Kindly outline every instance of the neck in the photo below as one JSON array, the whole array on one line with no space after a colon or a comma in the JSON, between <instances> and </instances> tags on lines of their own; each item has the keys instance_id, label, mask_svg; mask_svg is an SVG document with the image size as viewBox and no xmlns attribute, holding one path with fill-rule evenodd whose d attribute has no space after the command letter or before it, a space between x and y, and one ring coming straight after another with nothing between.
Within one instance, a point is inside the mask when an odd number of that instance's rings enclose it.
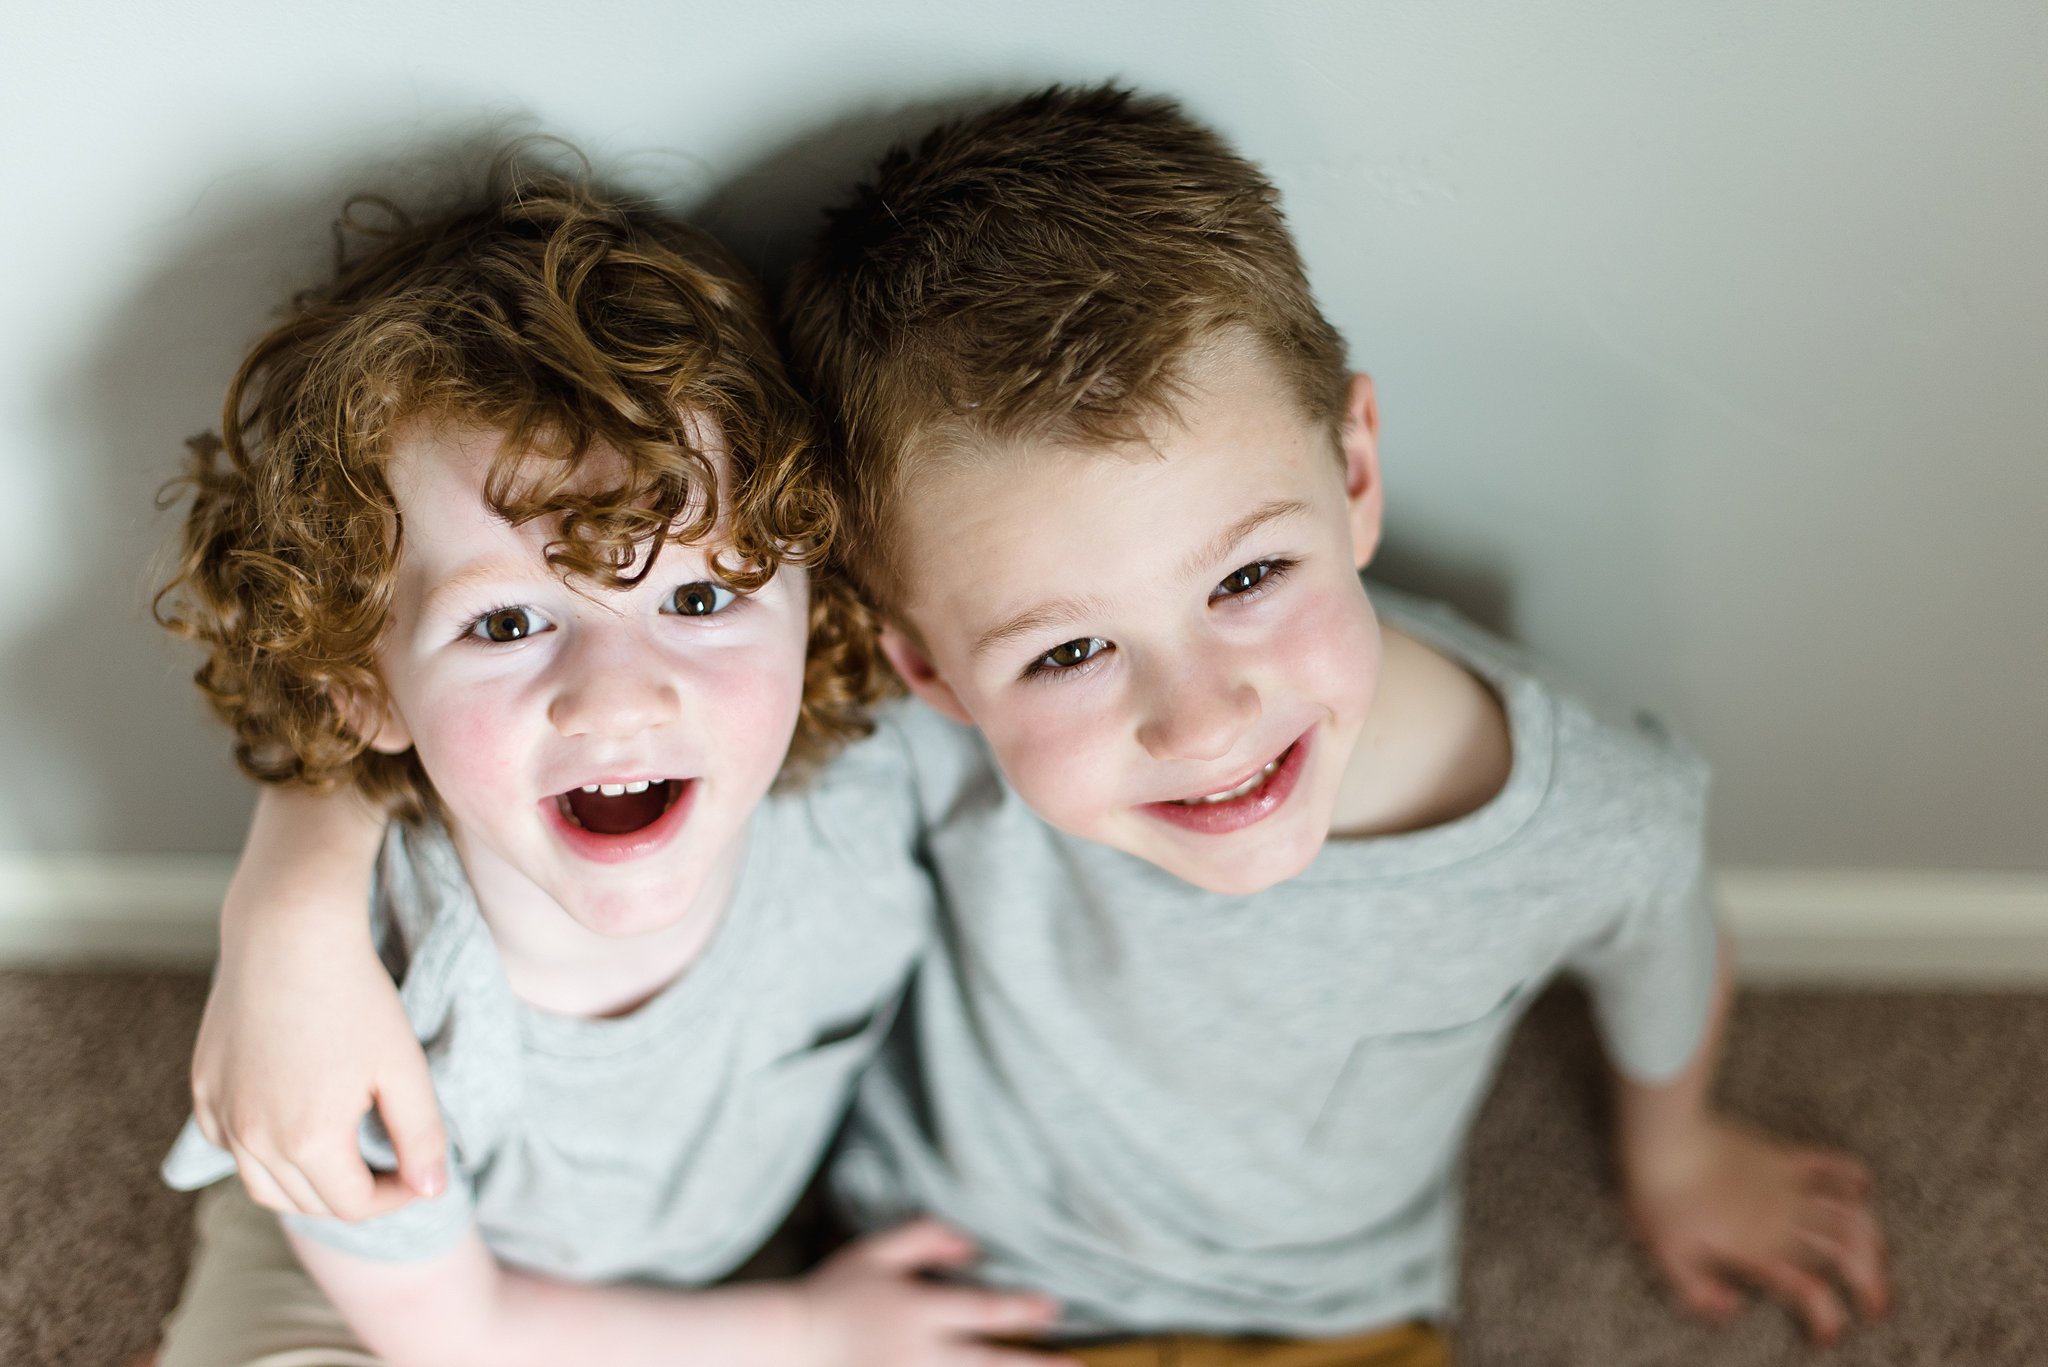
<instances>
[{"instance_id":1,"label":"neck","mask_svg":"<svg viewBox=\"0 0 2048 1367\"><path fill-rule=\"evenodd\" d=\"M530 880L485 858L476 858L457 832L456 845L472 883L481 914L496 944L514 995L530 1006L558 1015L599 1018L627 1015L681 976L704 953L721 923L737 884L740 857L728 858L701 886L688 911L656 929L629 935L605 935L584 926Z\"/></svg>"},{"instance_id":2,"label":"neck","mask_svg":"<svg viewBox=\"0 0 2048 1367\"><path fill-rule=\"evenodd\" d=\"M1342 778L1331 831L1332 838L1388 835L1425 829L1451 822L1485 805L1504 787L1512 764L1512 741L1504 708L1493 690L1459 663L1396 628L1382 628L1383 650L1378 691Z\"/></svg>"}]
</instances>

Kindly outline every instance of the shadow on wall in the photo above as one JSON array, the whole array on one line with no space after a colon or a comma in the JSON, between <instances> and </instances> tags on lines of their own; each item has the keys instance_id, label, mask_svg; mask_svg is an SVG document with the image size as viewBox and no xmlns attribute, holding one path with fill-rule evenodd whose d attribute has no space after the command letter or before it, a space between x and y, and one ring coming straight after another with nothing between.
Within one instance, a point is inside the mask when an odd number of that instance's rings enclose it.
<instances>
[{"instance_id":1,"label":"shadow on wall","mask_svg":"<svg viewBox=\"0 0 2048 1367\"><path fill-rule=\"evenodd\" d=\"M1516 640L1512 587L1503 569L1494 564L1453 558L1390 535L1368 568L1369 578L1408 593L1445 603L1488 632Z\"/></svg>"},{"instance_id":2,"label":"shadow on wall","mask_svg":"<svg viewBox=\"0 0 2048 1367\"><path fill-rule=\"evenodd\" d=\"M155 510L156 491L182 468L185 438L218 425L221 396L241 355L294 291L320 280L333 263L333 221L350 194L371 189L410 204L429 204L478 178L493 149L528 126L503 120L451 129L403 151L331 143L288 165L264 165L195 187L190 209L166 211L150 265L69 365L47 399L52 458L66 463L65 505L44 512L66 531L67 585L38 621L24 628L0 665L0 693L31 754L0 787L1 820L30 849L139 852L231 849L239 843L251 790L233 769L226 730L210 720L189 677L198 655L150 622L149 599L171 563L180 514Z\"/></svg>"},{"instance_id":3,"label":"shadow on wall","mask_svg":"<svg viewBox=\"0 0 2048 1367\"><path fill-rule=\"evenodd\" d=\"M332 143L287 166L258 167L199 187L192 209L164 227L154 264L69 366L48 399L49 428L71 478L64 505L42 513L68 530L69 586L0 660L0 689L16 742L12 778L0 786L0 821L20 845L42 851L205 851L238 845L251 792L230 764L227 733L207 716L189 677L197 654L153 626L147 604L168 566L180 514L154 510L156 491L181 468L185 438L218 425L220 396L241 355L294 291L323 279L333 262L333 228L341 206L355 193L382 194L414 212L430 212L476 187L494 154L512 139L541 131L529 116L512 114L450 126L403 147ZM825 206L864 174L887 146L1023 88L964 88L947 98L860 107L696 187L695 197L625 168L600 163L598 173L676 203L772 283L784 274ZM1445 597L1490 627L1509 624L1504 580L1486 567L1442 564L1397 546L1382 556L1388 581Z\"/></svg>"}]
</instances>

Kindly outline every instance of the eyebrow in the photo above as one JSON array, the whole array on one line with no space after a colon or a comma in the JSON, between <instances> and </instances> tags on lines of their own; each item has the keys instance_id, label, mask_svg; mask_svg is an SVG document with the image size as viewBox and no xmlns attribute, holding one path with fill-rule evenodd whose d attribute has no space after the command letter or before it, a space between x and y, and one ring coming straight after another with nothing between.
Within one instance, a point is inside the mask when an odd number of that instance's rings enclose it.
<instances>
[{"instance_id":1,"label":"eyebrow","mask_svg":"<svg viewBox=\"0 0 2048 1367\"><path fill-rule=\"evenodd\" d=\"M1242 542L1270 523L1309 512L1309 503L1299 499L1276 499L1259 506L1222 531L1211 543L1184 562L1181 573L1187 578L1212 567Z\"/></svg>"},{"instance_id":2,"label":"eyebrow","mask_svg":"<svg viewBox=\"0 0 2048 1367\"><path fill-rule=\"evenodd\" d=\"M1101 600L1093 597L1060 599L1033 606L1006 619L977 638L970 653L977 658L984 657L1003 644L1024 636L1035 634L1054 624L1076 619L1099 609Z\"/></svg>"},{"instance_id":3,"label":"eyebrow","mask_svg":"<svg viewBox=\"0 0 2048 1367\"><path fill-rule=\"evenodd\" d=\"M505 560L487 559L471 562L449 577L438 582L421 600L420 615L422 621L432 621L448 611L447 600L463 598L483 586L516 582L525 578L519 567Z\"/></svg>"},{"instance_id":4,"label":"eyebrow","mask_svg":"<svg viewBox=\"0 0 2048 1367\"><path fill-rule=\"evenodd\" d=\"M1012 640L1039 632L1058 623L1074 620L1100 608L1101 599L1087 597L1059 599L1035 605L1007 618L979 636L970 650L973 657L982 658ZM1308 512L1309 505L1300 499L1280 499L1267 502L1225 528L1213 541L1183 563L1182 577L1188 577L1212 566L1243 541L1268 524Z\"/></svg>"}]
</instances>

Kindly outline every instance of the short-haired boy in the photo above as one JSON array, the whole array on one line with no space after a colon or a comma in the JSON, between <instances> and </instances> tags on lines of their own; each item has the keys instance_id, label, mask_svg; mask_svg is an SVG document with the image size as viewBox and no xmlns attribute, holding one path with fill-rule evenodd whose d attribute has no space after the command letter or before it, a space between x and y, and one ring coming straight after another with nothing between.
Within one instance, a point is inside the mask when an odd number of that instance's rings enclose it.
<instances>
[{"instance_id":1,"label":"short-haired boy","mask_svg":"<svg viewBox=\"0 0 2048 1367\"><path fill-rule=\"evenodd\" d=\"M1047 91L948 126L889 156L831 219L786 300L795 361L839 430L852 526L843 546L865 595L885 614L884 647L918 698L980 732L1009 786L989 787L940 750L918 766L949 941L921 976L905 1055L865 1083L839 1185L872 1218L925 1210L979 1240L989 1282L1050 1291L1075 1333L1365 1337L1314 1362L1429 1361L1434 1331L1397 1327L1449 1316L1456 1273L1456 1166L1467 1127L1519 1011L1559 969L1585 978L1615 1071L1620 1165L1633 1220L1684 1302L1711 1315L1732 1313L1744 1281L1792 1305L1822 1343L1843 1329L1838 1279L1866 1315L1883 1312L1886 1276L1862 1166L1845 1155L1786 1146L1718 1117L1707 1097L1729 988L1703 881L1704 768L1656 728L1600 724L1502 646L1441 611L1361 588L1382 520L1375 394L1316 307L1267 181L1168 102L1099 89ZM1172 1361L1165 1345L1125 1344L1100 1362Z\"/></svg>"},{"instance_id":2,"label":"short-haired boy","mask_svg":"<svg viewBox=\"0 0 2048 1367\"><path fill-rule=\"evenodd\" d=\"M769 795L788 758L815 763L860 727L873 690L843 592L805 572L833 533L833 501L810 475L808 411L786 382L758 296L732 261L703 235L629 202L512 159L478 204L419 223L395 222L255 347L229 391L223 439L195 442L182 564L166 593L165 622L208 649L199 679L253 777L311 790L342 783L398 813L376 889L382 955L428 1056L450 1140L441 1194L361 1223L270 1216L228 1181L203 1200L194 1269L164 1342L163 1367L295 1364L955 1364L1026 1359L978 1339L1042 1326L1044 1299L943 1286L918 1275L969 1256L960 1238L927 1221L865 1241L801 1280L694 1291L738 1269L775 1229L809 1179L927 939L928 886L909 858L903 777L872 745L842 755L800 791ZM177 1186L218 1183L248 1154L215 1147L193 1124L164 1164Z\"/></svg>"},{"instance_id":3,"label":"short-haired boy","mask_svg":"<svg viewBox=\"0 0 2048 1367\"><path fill-rule=\"evenodd\" d=\"M1632 1216L1684 1302L1712 1316L1733 1313L1744 1281L1792 1305L1822 1342L1846 1323L1839 1283L1866 1315L1884 1311L1886 1278L1863 1167L1845 1154L1789 1147L1720 1118L1707 1100L1729 989L1704 885L1702 766L1656 728L1602 725L1496 641L1427 606L1360 587L1382 516L1374 394L1316 308L1267 182L1172 105L1111 90L1050 91L948 127L885 160L796 273L787 310L797 358L840 431L850 534L837 544L886 623L882 644L917 696L982 737L905 712L888 723L909 755L945 927L883 1066L865 1081L836 1183L868 1221L933 1212L976 1239L986 1283L1050 1291L1067 1312L1059 1332L1095 1363L1423 1364L1444 1361L1456 1261L1456 1168L1466 1128L1519 1011L1557 970L1584 976L1615 1068L1620 1164Z\"/></svg>"}]
</instances>

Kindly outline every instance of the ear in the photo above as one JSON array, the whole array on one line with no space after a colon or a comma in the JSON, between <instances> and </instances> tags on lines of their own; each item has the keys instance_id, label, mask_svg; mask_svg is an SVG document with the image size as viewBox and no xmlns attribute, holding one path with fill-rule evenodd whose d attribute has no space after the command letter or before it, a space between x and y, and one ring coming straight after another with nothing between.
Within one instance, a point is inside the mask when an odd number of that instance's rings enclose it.
<instances>
[{"instance_id":1,"label":"ear","mask_svg":"<svg viewBox=\"0 0 2048 1367\"><path fill-rule=\"evenodd\" d=\"M1350 379L1339 442L1343 457L1346 494L1355 565L1363 570L1376 553L1382 532L1384 501L1378 454L1378 415L1375 389L1370 376L1357 372Z\"/></svg>"},{"instance_id":2,"label":"ear","mask_svg":"<svg viewBox=\"0 0 2048 1367\"><path fill-rule=\"evenodd\" d=\"M911 692L928 706L947 718L964 725L972 725L971 719L953 690L941 677L924 649L908 631L891 622L884 622L879 632L879 643L885 655Z\"/></svg>"},{"instance_id":3,"label":"ear","mask_svg":"<svg viewBox=\"0 0 2048 1367\"><path fill-rule=\"evenodd\" d=\"M388 755L402 754L414 746L410 730L388 700L372 700L339 685L330 685L330 695L344 723L358 736L363 737L371 750Z\"/></svg>"}]
</instances>

